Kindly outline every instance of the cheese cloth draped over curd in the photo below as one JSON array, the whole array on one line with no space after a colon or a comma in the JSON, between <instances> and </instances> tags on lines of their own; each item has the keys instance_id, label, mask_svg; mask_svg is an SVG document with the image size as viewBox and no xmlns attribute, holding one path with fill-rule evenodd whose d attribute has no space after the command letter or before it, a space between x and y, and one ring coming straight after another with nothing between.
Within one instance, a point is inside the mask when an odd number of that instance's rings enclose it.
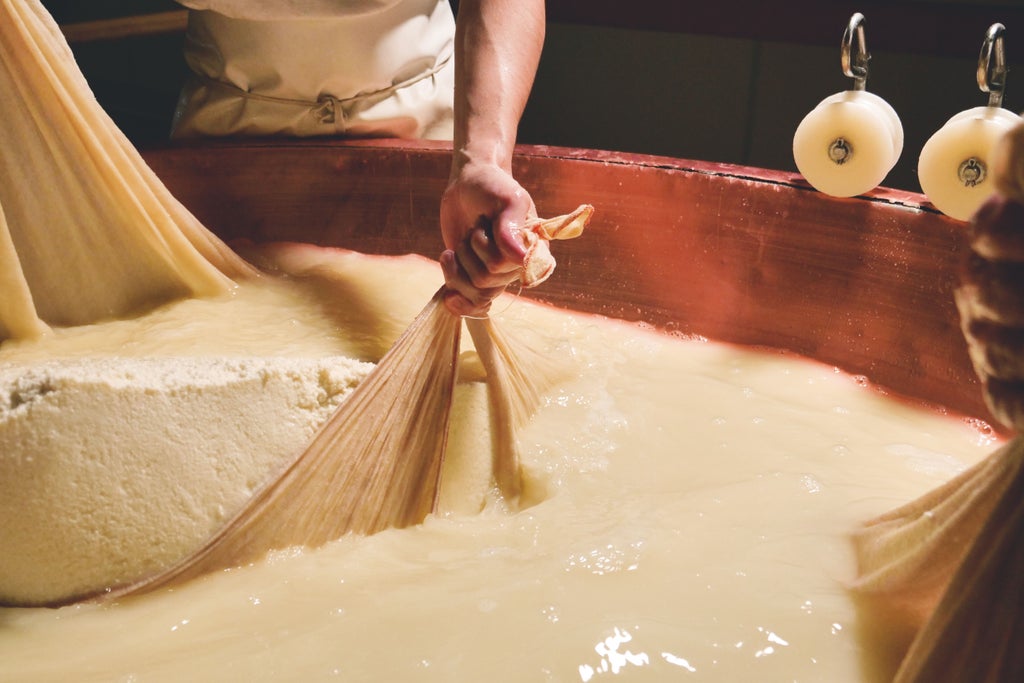
<instances>
[{"instance_id":1,"label":"cheese cloth draped over curd","mask_svg":"<svg viewBox=\"0 0 1024 683\"><path fill-rule=\"evenodd\" d=\"M446 0L178 0L191 9L184 50L186 60L193 73L183 89L174 120L174 138L223 135L358 136L451 139L452 131L454 16Z\"/></svg>"}]
</instances>

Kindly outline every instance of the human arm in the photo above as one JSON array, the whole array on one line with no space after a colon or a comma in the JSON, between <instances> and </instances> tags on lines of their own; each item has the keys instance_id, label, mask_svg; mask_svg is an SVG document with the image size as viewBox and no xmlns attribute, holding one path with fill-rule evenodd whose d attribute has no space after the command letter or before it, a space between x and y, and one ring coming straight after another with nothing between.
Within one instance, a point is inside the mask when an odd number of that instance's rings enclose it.
<instances>
[{"instance_id":1,"label":"human arm","mask_svg":"<svg viewBox=\"0 0 1024 683\"><path fill-rule=\"evenodd\" d=\"M532 85L544 38L544 0L461 0L458 12L455 51L456 87L455 91L453 157L449 183L442 198L440 220L445 249L440 260L448 288L445 303L455 315L482 315L505 286L517 278L527 249L519 234L523 223L536 213L531 196L512 176L511 163L518 124Z\"/></svg>"}]
</instances>

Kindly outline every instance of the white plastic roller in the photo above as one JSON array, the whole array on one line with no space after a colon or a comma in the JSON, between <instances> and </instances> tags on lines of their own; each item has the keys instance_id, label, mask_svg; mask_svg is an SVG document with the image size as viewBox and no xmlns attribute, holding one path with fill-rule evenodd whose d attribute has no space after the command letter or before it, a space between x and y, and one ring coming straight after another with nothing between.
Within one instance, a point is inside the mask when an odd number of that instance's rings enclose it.
<instances>
[{"instance_id":1,"label":"white plastic roller","mask_svg":"<svg viewBox=\"0 0 1024 683\"><path fill-rule=\"evenodd\" d=\"M830 195L844 197L862 194L879 185L895 164L902 151L904 138L902 125L896 112L885 100L864 90L849 90L826 98L801 121L794 135L793 152L797 168L809 183L820 191Z\"/></svg>"},{"instance_id":2,"label":"white plastic roller","mask_svg":"<svg viewBox=\"0 0 1024 683\"><path fill-rule=\"evenodd\" d=\"M793 140L793 155L798 169L808 182L821 192L834 196L847 197L862 194L879 185L896 163L902 151L904 139L902 124L894 109L880 97L865 90L870 56L867 51L864 30L865 18L859 13L854 13L843 35L841 55L843 74L854 79L853 89L838 93L827 98L805 116L797 128Z\"/></svg>"},{"instance_id":3,"label":"white plastic roller","mask_svg":"<svg viewBox=\"0 0 1024 683\"><path fill-rule=\"evenodd\" d=\"M999 106L981 106L960 113L953 117L928 140L923 147L918 162L918 176L922 190L940 211L959 220L968 220L978 208L996 189L991 172L992 154L998 140L1010 129L1021 122L1021 117Z\"/></svg>"},{"instance_id":4,"label":"white plastic roller","mask_svg":"<svg viewBox=\"0 0 1024 683\"><path fill-rule=\"evenodd\" d=\"M1022 122L1021 117L1001 107L1007 72L1004 47L1004 25L997 23L989 27L980 53L976 80L981 91L989 94L988 106L977 107L961 112L948 120L923 146L918 163L918 176L922 190L936 207L944 213L959 220L968 220L986 199L996 191L996 175L993 168L1000 139Z\"/></svg>"}]
</instances>

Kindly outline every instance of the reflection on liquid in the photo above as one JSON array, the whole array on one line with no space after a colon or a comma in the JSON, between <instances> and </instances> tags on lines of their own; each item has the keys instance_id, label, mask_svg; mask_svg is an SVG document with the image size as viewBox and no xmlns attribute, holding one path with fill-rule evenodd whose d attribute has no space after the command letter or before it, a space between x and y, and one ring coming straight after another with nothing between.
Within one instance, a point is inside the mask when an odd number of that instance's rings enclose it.
<instances>
[{"instance_id":1,"label":"reflection on liquid","mask_svg":"<svg viewBox=\"0 0 1024 683\"><path fill-rule=\"evenodd\" d=\"M757 650L754 655L757 658L767 656L775 653L775 646L785 647L789 645L787 641L778 636L777 634L762 627L757 627L758 632L764 634L769 644Z\"/></svg>"},{"instance_id":2,"label":"reflection on liquid","mask_svg":"<svg viewBox=\"0 0 1024 683\"><path fill-rule=\"evenodd\" d=\"M601 548L596 548L589 551L576 553L570 556L566 562L566 571L582 570L598 576L619 571L633 571L638 568L640 551L643 544L640 540L628 543L628 549L625 550L613 544L608 544Z\"/></svg>"},{"instance_id":3,"label":"reflection on liquid","mask_svg":"<svg viewBox=\"0 0 1024 683\"><path fill-rule=\"evenodd\" d=\"M615 627L612 635L605 638L594 647L595 651L600 657L600 662L594 667L584 663L578 667L581 679L585 683L598 674L607 673L617 674L628 665L641 667L651 664L648 656L645 652L634 653L630 650L619 651L620 646L631 641L633 637L629 631Z\"/></svg>"},{"instance_id":4,"label":"reflection on liquid","mask_svg":"<svg viewBox=\"0 0 1024 683\"><path fill-rule=\"evenodd\" d=\"M695 674L697 669L690 664L686 659L668 652L662 652L661 656L667 663L675 665Z\"/></svg>"}]
</instances>

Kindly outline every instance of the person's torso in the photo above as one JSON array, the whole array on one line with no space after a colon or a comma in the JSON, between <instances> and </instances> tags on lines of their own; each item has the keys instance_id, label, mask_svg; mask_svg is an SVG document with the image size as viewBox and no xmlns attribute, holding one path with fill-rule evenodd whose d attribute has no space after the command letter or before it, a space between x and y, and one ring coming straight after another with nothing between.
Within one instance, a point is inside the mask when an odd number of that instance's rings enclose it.
<instances>
[{"instance_id":1,"label":"person's torso","mask_svg":"<svg viewBox=\"0 0 1024 683\"><path fill-rule=\"evenodd\" d=\"M235 0L183 0L183 4L211 8L191 13L185 51L192 71L245 90L283 98L314 98L326 94L341 99L395 85L422 74L450 58L453 50L454 20L447 0L355 0L351 2L311 0L305 2L258 0L245 4ZM239 5L252 5L244 17L222 14L220 9L234 10ZM279 15L274 19L245 18L263 15L263 10L276 9ZM337 10L332 14L321 13L332 7Z\"/></svg>"}]
</instances>

